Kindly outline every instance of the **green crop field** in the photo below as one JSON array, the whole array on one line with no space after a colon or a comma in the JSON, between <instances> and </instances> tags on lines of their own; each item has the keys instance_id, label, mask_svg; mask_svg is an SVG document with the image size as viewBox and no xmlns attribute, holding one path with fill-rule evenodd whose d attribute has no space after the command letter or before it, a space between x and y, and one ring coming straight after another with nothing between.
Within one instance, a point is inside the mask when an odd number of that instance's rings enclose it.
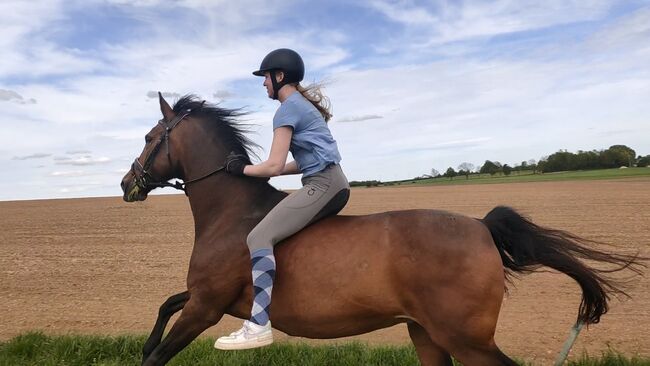
<instances>
[{"instance_id":1,"label":"green crop field","mask_svg":"<svg viewBox=\"0 0 650 366\"><path fill-rule=\"evenodd\" d=\"M338 345L313 346L302 344L281 343L254 350L230 352L216 351L212 346L214 339L200 337L172 360L169 365L206 365L240 366L244 365L297 366L370 366L375 365L388 366L419 365L413 346L369 346L359 343L349 343ZM141 361L141 349L146 336L88 336L84 335L50 336L37 332L32 332L14 338L6 342L0 342L0 366L34 365L45 366L108 366L139 365ZM650 365L650 359L624 356L611 351L598 357L584 357L566 364L574 366L632 366ZM522 365L532 365L523 361Z\"/></svg>"},{"instance_id":2,"label":"green crop field","mask_svg":"<svg viewBox=\"0 0 650 366\"><path fill-rule=\"evenodd\" d=\"M390 182L384 182L383 186L424 185L444 185L467 184L486 184L505 183L528 182L560 181L577 180L596 180L611 179L634 178L650 178L650 168L628 168L624 169L607 169L583 171L574 171L551 173L535 174L531 171L514 172L508 176L500 174L492 176L488 174L471 174L468 179L464 176L457 176L452 179L444 177Z\"/></svg>"}]
</instances>

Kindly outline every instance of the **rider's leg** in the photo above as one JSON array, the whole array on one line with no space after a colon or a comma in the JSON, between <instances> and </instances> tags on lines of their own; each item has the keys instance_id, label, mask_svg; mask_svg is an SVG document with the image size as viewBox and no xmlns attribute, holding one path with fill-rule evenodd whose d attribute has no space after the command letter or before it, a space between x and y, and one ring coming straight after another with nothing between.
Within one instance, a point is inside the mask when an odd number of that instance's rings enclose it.
<instances>
[{"instance_id":1,"label":"rider's leg","mask_svg":"<svg viewBox=\"0 0 650 366\"><path fill-rule=\"evenodd\" d=\"M247 238L247 243L251 256L254 297L250 320L244 323L243 328L227 337L220 337L214 346L221 349L240 349L256 347L272 342L270 319L270 310L271 297L275 272L275 258L273 254L273 246L282 240L292 235L306 226L327 214L324 210L336 213L346 204L348 195L343 193L349 193L349 185L339 166L333 165L321 172L303 179L304 186L300 189L293 192L274 207L250 233Z\"/></svg>"}]
</instances>

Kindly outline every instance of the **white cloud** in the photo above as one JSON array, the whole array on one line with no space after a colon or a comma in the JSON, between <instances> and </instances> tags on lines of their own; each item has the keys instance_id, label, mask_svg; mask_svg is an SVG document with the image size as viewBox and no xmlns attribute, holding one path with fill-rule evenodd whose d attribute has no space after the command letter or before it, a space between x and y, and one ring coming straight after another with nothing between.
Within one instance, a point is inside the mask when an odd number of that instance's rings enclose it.
<instances>
[{"instance_id":1,"label":"white cloud","mask_svg":"<svg viewBox=\"0 0 650 366\"><path fill-rule=\"evenodd\" d=\"M50 176L57 177L80 177L89 174L85 172L80 170L75 170L77 171L54 171L49 174Z\"/></svg>"},{"instance_id":2,"label":"white cloud","mask_svg":"<svg viewBox=\"0 0 650 366\"><path fill-rule=\"evenodd\" d=\"M72 155L83 154L89 154L92 152L89 150L69 150L71 151L66 151L66 154Z\"/></svg>"},{"instance_id":3,"label":"white cloud","mask_svg":"<svg viewBox=\"0 0 650 366\"><path fill-rule=\"evenodd\" d=\"M351 116L340 118L341 119L337 118L334 120L337 122L345 123L343 122L357 122L376 119L380 119L384 117L383 116L375 114L369 114L367 115L355 116Z\"/></svg>"},{"instance_id":4,"label":"white cloud","mask_svg":"<svg viewBox=\"0 0 650 366\"><path fill-rule=\"evenodd\" d=\"M602 49L616 50L625 49L628 51L649 52L650 48L650 42L647 41L650 39L650 8L641 9L627 17L620 18L610 26L593 35L587 44L593 52Z\"/></svg>"},{"instance_id":5,"label":"white cloud","mask_svg":"<svg viewBox=\"0 0 650 366\"><path fill-rule=\"evenodd\" d=\"M0 60L0 77L18 76L32 78L45 75L71 75L98 70L104 66L101 61L89 57L83 52L77 49L61 48L48 38L59 32L66 32L75 23L59 22L65 18L65 10L76 7L75 3L65 3L55 0L33 2L17 1L6 1L0 2L0 22L3 26L3 33L0 42L3 54Z\"/></svg>"},{"instance_id":6,"label":"white cloud","mask_svg":"<svg viewBox=\"0 0 650 366\"><path fill-rule=\"evenodd\" d=\"M50 1L28 2L17 0L8 0L0 3L0 21L3 25L3 35L0 39L0 44L4 50L9 46L15 45L19 43L27 36L47 27L49 23L62 17L62 10L60 1Z\"/></svg>"},{"instance_id":7,"label":"white cloud","mask_svg":"<svg viewBox=\"0 0 650 366\"><path fill-rule=\"evenodd\" d=\"M14 102L20 104L36 104L37 102L34 98L26 99L23 98L23 96L14 91L10 90L0 89L0 101L9 101Z\"/></svg>"},{"instance_id":8,"label":"white cloud","mask_svg":"<svg viewBox=\"0 0 650 366\"><path fill-rule=\"evenodd\" d=\"M165 98L180 98L181 94L174 92L160 92L164 99ZM148 91L146 95L148 98L157 99L159 98L158 92L154 91Z\"/></svg>"},{"instance_id":9,"label":"white cloud","mask_svg":"<svg viewBox=\"0 0 650 366\"><path fill-rule=\"evenodd\" d=\"M428 3L429 7L415 5L410 1L394 1L379 0L370 2L369 6L381 13L389 19L401 23L409 29L413 28L414 32L408 34L418 39L406 45L420 47L475 38L482 38L511 33L540 29L562 24L594 20L605 16L611 5L610 1L598 0L588 2L555 0L542 2L529 0L523 1L502 0L496 1L477 1L459 2L437 1Z\"/></svg>"},{"instance_id":10,"label":"white cloud","mask_svg":"<svg viewBox=\"0 0 650 366\"><path fill-rule=\"evenodd\" d=\"M111 162L111 159L107 157L102 157L94 158L85 156L81 157L72 159L66 159L60 160L55 163L58 165L68 165L81 166L94 165L105 164Z\"/></svg>"},{"instance_id":11,"label":"white cloud","mask_svg":"<svg viewBox=\"0 0 650 366\"><path fill-rule=\"evenodd\" d=\"M15 156L11 159L15 160L19 160L38 159L48 157L52 155L53 154L45 153L35 153L33 154L21 156Z\"/></svg>"},{"instance_id":12,"label":"white cloud","mask_svg":"<svg viewBox=\"0 0 650 366\"><path fill-rule=\"evenodd\" d=\"M0 89L0 100L4 101L19 100L23 100L22 96L16 92L11 90Z\"/></svg>"},{"instance_id":13,"label":"white cloud","mask_svg":"<svg viewBox=\"0 0 650 366\"><path fill-rule=\"evenodd\" d=\"M212 95L215 99L220 100L230 99L236 96L236 94L227 90L217 90L217 91L212 94Z\"/></svg>"},{"instance_id":14,"label":"white cloud","mask_svg":"<svg viewBox=\"0 0 650 366\"><path fill-rule=\"evenodd\" d=\"M390 19L399 22L409 24L420 24L429 25L439 20L439 18L430 13L428 10L422 7L414 6L409 5L407 1L370 1L368 4Z\"/></svg>"}]
</instances>

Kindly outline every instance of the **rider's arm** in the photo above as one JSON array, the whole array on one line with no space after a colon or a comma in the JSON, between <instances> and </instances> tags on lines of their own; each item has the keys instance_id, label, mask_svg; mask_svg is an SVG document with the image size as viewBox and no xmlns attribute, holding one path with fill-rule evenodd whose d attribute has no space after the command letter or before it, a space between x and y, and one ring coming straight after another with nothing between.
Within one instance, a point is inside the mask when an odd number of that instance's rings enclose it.
<instances>
[{"instance_id":1,"label":"rider's arm","mask_svg":"<svg viewBox=\"0 0 650 366\"><path fill-rule=\"evenodd\" d=\"M285 165L281 175L299 174L301 172L297 166L297 164L295 161L291 161Z\"/></svg>"},{"instance_id":2,"label":"rider's arm","mask_svg":"<svg viewBox=\"0 0 650 366\"><path fill-rule=\"evenodd\" d=\"M283 174L285 170L285 165L287 158L293 130L291 127L283 126L275 129L270 153L268 160L256 165L246 165L244 169L244 174L249 176L264 177L271 177Z\"/></svg>"}]
</instances>

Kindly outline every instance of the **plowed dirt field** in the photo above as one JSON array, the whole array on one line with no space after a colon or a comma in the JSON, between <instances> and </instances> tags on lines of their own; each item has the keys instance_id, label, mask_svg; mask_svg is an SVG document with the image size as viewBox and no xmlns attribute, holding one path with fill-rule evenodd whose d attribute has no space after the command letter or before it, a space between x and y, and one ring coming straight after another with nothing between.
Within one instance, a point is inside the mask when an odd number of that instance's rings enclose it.
<instances>
[{"instance_id":1,"label":"plowed dirt field","mask_svg":"<svg viewBox=\"0 0 650 366\"><path fill-rule=\"evenodd\" d=\"M56 334L69 332L101 334L148 333L155 319L159 305L170 295L185 289L185 277L193 241L193 225L188 203L183 195L153 196L143 203L126 204L119 197L79 199L0 202L0 339L4 340L28 330L40 330ZM437 208L482 218L494 205L506 204L520 210L541 225L570 231L584 237L612 244L612 251L650 256L650 179L528 183L451 186L364 188L353 189L350 201L342 214L356 215L392 210L418 208ZM522 277L511 286L501 312L496 339L502 350L509 355L545 364L557 354L575 318L580 299L578 286L566 276L548 271ZM585 350L595 356L610 347L627 354L650 355L650 268L645 277L635 277L628 286L631 298L613 299L610 311L600 323L582 331L572 353L575 357ZM410 341L405 326L401 325L354 338L374 344L404 344ZM239 327L240 320L227 317L204 334L215 336L230 332ZM280 341L296 338L280 335Z\"/></svg>"}]
</instances>

